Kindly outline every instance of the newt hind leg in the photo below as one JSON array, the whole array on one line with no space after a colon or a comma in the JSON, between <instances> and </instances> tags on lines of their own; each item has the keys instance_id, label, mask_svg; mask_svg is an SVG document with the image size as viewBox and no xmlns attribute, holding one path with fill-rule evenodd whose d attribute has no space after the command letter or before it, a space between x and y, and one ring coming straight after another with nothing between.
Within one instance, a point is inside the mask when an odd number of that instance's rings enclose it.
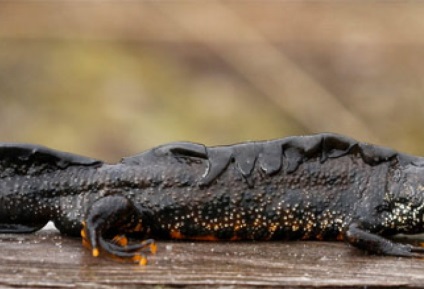
<instances>
[{"instance_id":1,"label":"newt hind leg","mask_svg":"<svg viewBox=\"0 0 424 289\"><path fill-rule=\"evenodd\" d=\"M83 223L83 227L81 234L83 241L83 245L91 250L94 257L96 257L103 253L114 258L131 260L140 264L144 265L148 262L143 251L146 247L152 253L156 253L156 246L154 240L148 239L138 243L128 244L128 236L136 234L138 235L143 233L142 217L131 201L124 197L115 195L117 196L109 196L99 199L91 206Z\"/></svg>"},{"instance_id":2,"label":"newt hind leg","mask_svg":"<svg viewBox=\"0 0 424 289\"><path fill-rule=\"evenodd\" d=\"M424 258L424 247L415 246L408 244L404 244L395 242L378 235L372 233L364 229L357 223L352 223L349 227L345 234L346 240L352 245L358 248L366 251L373 254L389 256L406 257L420 258Z\"/></svg>"}]
</instances>

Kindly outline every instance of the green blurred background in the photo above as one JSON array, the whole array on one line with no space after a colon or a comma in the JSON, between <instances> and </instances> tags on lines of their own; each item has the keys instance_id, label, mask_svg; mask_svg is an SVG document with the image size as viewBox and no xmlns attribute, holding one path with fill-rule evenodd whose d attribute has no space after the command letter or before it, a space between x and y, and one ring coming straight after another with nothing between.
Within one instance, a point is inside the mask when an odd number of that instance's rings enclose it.
<instances>
[{"instance_id":1,"label":"green blurred background","mask_svg":"<svg viewBox=\"0 0 424 289\"><path fill-rule=\"evenodd\" d=\"M0 141L37 143L114 162L123 157L166 142L188 140L212 145L329 131L345 134L363 141L377 143L415 154L424 154L424 3L417 1L404 2L390 1L134 1L115 0L103 1L26 1L2 0L0 4Z\"/></svg>"}]
</instances>

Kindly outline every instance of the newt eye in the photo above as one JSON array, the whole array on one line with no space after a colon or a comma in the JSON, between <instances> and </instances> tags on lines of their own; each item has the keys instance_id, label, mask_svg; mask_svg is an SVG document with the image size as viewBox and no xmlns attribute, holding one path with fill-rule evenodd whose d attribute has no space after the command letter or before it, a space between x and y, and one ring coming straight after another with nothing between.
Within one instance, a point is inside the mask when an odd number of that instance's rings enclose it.
<instances>
[{"instance_id":1,"label":"newt eye","mask_svg":"<svg viewBox=\"0 0 424 289\"><path fill-rule=\"evenodd\" d=\"M391 211L393 208L392 204L388 203L390 202L385 201L384 202L376 207L376 211L379 213L384 212Z\"/></svg>"},{"instance_id":2,"label":"newt eye","mask_svg":"<svg viewBox=\"0 0 424 289\"><path fill-rule=\"evenodd\" d=\"M421 207L423 204L423 200L421 196L417 195L416 195L412 197L410 201L411 205L411 207L415 208L417 207Z\"/></svg>"}]
</instances>

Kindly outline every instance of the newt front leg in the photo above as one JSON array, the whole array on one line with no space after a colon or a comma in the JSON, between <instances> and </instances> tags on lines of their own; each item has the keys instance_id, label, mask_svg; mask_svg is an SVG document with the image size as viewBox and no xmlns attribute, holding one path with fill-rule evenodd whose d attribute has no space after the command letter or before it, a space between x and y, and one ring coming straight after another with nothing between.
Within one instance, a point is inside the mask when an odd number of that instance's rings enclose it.
<instances>
[{"instance_id":1,"label":"newt front leg","mask_svg":"<svg viewBox=\"0 0 424 289\"><path fill-rule=\"evenodd\" d=\"M403 244L392 241L376 234L371 233L365 229L358 223L352 223L349 227L345 234L347 241L352 245L358 248L373 254L389 256L406 257L424 258L424 247L414 246L410 244Z\"/></svg>"},{"instance_id":2,"label":"newt front leg","mask_svg":"<svg viewBox=\"0 0 424 289\"><path fill-rule=\"evenodd\" d=\"M122 196L116 195L111 195L99 199L90 207L84 220L81 235L83 239L83 245L92 250L92 254L95 258L102 253L120 259L129 259L142 265L147 264L147 258L142 250L148 248L153 255L156 251L156 245L153 239L148 239L138 243L132 244L128 244L127 234L140 233L143 231L143 221L141 215L130 200Z\"/></svg>"}]
</instances>

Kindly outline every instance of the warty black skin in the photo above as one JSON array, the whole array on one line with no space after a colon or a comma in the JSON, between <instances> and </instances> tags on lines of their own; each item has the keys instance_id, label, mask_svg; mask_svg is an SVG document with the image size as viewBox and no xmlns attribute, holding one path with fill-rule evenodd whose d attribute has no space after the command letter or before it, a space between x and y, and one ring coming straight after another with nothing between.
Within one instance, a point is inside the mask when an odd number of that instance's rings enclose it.
<instances>
[{"instance_id":1,"label":"warty black skin","mask_svg":"<svg viewBox=\"0 0 424 289\"><path fill-rule=\"evenodd\" d=\"M327 133L308 136L298 136L269 141L244 143L228 146L209 147L192 143L174 143L154 148L136 156L125 158L118 164L111 164L34 145L0 144L0 233L29 233L39 229L52 219L61 233L76 236L84 229L83 235L86 245L94 251L99 250L120 257L135 257L147 243L140 245L118 246L111 239L115 236L124 234L139 238L145 237L202 240L292 240L305 239L330 240L343 239L357 247L376 254L411 257L422 257L423 248L395 243L385 238L398 233L413 234L424 232L424 158L399 153L390 149L358 142L343 136Z\"/></svg>"}]
</instances>

